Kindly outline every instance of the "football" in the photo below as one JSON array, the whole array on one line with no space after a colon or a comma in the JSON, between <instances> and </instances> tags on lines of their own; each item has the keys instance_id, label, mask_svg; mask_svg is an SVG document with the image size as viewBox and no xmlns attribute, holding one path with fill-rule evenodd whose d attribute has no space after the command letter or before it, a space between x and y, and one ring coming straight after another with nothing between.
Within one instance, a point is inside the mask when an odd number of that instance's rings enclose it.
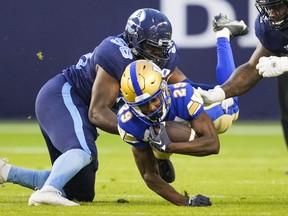
<instances>
[{"instance_id":1,"label":"football","mask_svg":"<svg viewBox=\"0 0 288 216\"><path fill-rule=\"evenodd\" d=\"M167 133L169 137L172 142L185 142L189 141L194 140L195 136L195 132L190 126L189 122L183 122L171 121L168 121L164 122ZM153 128L157 134L159 131L159 126L157 126Z\"/></svg>"}]
</instances>

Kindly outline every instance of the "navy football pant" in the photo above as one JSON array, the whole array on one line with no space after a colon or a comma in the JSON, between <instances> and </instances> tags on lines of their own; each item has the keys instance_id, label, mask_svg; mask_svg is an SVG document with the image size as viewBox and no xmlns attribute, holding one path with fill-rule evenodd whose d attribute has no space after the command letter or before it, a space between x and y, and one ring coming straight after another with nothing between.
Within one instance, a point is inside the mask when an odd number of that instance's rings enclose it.
<instances>
[{"instance_id":1,"label":"navy football pant","mask_svg":"<svg viewBox=\"0 0 288 216\"><path fill-rule=\"evenodd\" d=\"M41 89L36 100L36 114L40 127L48 148L52 164L63 153L73 149L82 149L92 156L92 162L75 175L64 187L64 190L68 199L75 199L79 201L92 201L95 194L94 186L95 184L96 172L98 168L97 151L95 143L98 135L96 128L88 119L88 107L74 90L67 82L65 78L61 73L47 82Z\"/></svg>"},{"instance_id":2,"label":"navy football pant","mask_svg":"<svg viewBox=\"0 0 288 216\"><path fill-rule=\"evenodd\" d=\"M283 130L285 138L287 149L288 147L288 74L286 73L278 77L278 93L280 106L281 120Z\"/></svg>"}]
</instances>

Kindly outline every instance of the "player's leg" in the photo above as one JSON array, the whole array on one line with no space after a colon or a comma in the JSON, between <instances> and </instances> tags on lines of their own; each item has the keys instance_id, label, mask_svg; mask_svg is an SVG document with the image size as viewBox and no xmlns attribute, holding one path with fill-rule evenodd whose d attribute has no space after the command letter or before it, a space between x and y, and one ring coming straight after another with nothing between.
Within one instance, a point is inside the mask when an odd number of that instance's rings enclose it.
<instances>
[{"instance_id":1,"label":"player's leg","mask_svg":"<svg viewBox=\"0 0 288 216\"><path fill-rule=\"evenodd\" d=\"M37 188L42 188L44 184L48 177L51 171L49 170L34 170L8 164L8 159L0 159L0 184L4 183L5 182L9 182L35 190ZM49 138L44 136L47 144L49 142ZM59 152L56 149L57 153Z\"/></svg>"},{"instance_id":2,"label":"player's leg","mask_svg":"<svg viewBox=\"0 0 288 216\"><path fill-rule=\"evenodd\" d=\"M217 43L217 61L216 72L217 84L220 85L227 81L235 69L235 67L233 55L229 39L225 37L219 36L221 37L217 37L218 34L217 33L221 33L216 31ZM226 28L222 30L223 31L225 31Z\"/></svg>"},{"instance_id":3,"label":"player's leg","mask_svg":"<svg viewBox=\"0 0 288 216\"><path fill-rule=\"evenodd\" d=\"M68 144L67 143L67 148L73 148L68 151L76 151L82 148L83 152L89 152L90 158L91 159L88 165L83 167L80 171L67 182L64 187L64 191L67 198L71 200L75 200L87 202L92 202L94 198L95 194L95 188L96 172L98 169L98 155L96 146L95 142L98 135L95 125L92 125L88 118L88 111L87 107L75 92L71 91L73 102L77 111L75 110L72 112L78 112L79 116L77 117L81 118L81 124L79 129L75 131L71 128L67 130L65 138L62 136L58 138L54 145L57 147L57 143L64 143L66 139L74 137L74 141L70 140ZM75 160L74 156L73 160L78 164L81 160ZM73 119L75 129L75 125L77 121L78 120ZM79 143L73 147L71 143ZM49 183L49 178L46 183L50 184ZM58 149L62 149L59 146ZM63 153L67 155L67 152ZM77 132L77 137L75 136ZM82 133L82 138L80 137ZM70 166L72 163L69 163Z\"/></svg>"},{"instance_id":4,"label":"player's leg","mask_svg":"<svg viewBox=\"0 0 288 216\"><path fill-rule=\"evenodd\" d=\"M287 148L288 148L288 74L285 74L278 77L278 94L280 106L281 116L282 129L283 129L285 140Z\"/></svg>"},{"instance_id":5,"label":"player's leg","mask_svg":"<svg viewBox=\"0 0 288 216\"><path fill-rule=\"evenodd\" d=\"M72 179L67 182L61 192L63 196L71 200L86 201L92 201L95 195L95 191L94 189L96 176L96 172L98 168L98 163L96 159L95 158L92 162L78 172ZM47 146L52 164L53 164L56 159L62 154L59 150L56 149L48 137L43 133ZM43 183L42 187L44 185L44 181Z\"/></svg>"},{"instance_id":6,"label":"player's leg","mask_svg":"<svg viewBox=\"0 0 288 216\"><path fill-rule=\"evenodd\" d=\"M230 20L224 15L220 14L220 15L215 16L212 22L217 41L217 65L216 70L217 84L220 85L227 81L235 69L235 66L232 49L231 50L230 40L236 36L243 35L247 34L248 29L243 21L234 21ZM239 113L238 100L237 96L233 98L224 100L223 102L211 104L211 105L204 108L213 121L218 133L223 133L228 130L231 126L233 121L237 120Z\"/></svg>"},{"instance_id":7,"label":"player's leg","mask_svg":"<svg viewBox=\"0 0 288 216\"><path fill-rule=\"evenodd\" d=\"M239 28L234 27L231 31L229 28L225 27L221 30L215 32L217 40L217 63L216 70L217 84L220 85L227 81L234 71L235 69L235 65L234 60L233 53L231 48L230 39L238 35L239 29L246 28L242 26L242 22L238 27ZM210 111L213 116L214 120L214 124L219 134L223 133L229 129L234 121L238 120L239 112L238 101L238 97L234 97L225 100L221 102L221 108L221 109L215 112L214 109L220 108L220 105L211 106ZM216 23L214 21L214 26L217 26L217 20ZM224 113L217 114L219 111ZM226 23L229 24L229 22ZM235 32L232 31L237 31Z\"/></svg>"},{"instance_id":8,"label":"player's leg","mask_svg":"<svg viewBox=\"0 0 288 216\"><path fill-rule=\"evenodd\" d=\"M87 202L92 202L95 196L95 189L96 172L98 168L98 162L95 158L90 164L85 167L79 172L64 186L64 190L66 194L66 197L71 200L75 200Z\"/></svg>"},{"instance_id":9,"label":"player's leg","mask_svg":"<svg viewBox=\"0 0 288 216\"><path fill-rule=\"evenodd\" d=\"M62 75L58 75L47 83L38 94L36 102L36 115L43 131L49 138L53 144L53 146L62 154L58 155L50 155L53 164L51 172L43 187L32 194L29 200L30 205L46 204L55 205L78 205L78 204L62 197L59 191L82 169L91 163L93 157L96 160L97 153L95 143L97 135L96 128L88 121L88 111L87 107L66 81ZM75 187L83 187L83 185L75 185ZM94 187L92 189L94 194ZM83 180L85 183L85 178ZM65 193L70 193L65 191Z\"/></svg>"},{"instance_id":10,"label":"player's leg","mask_svg":"<svg viewBox=\"0 0 288 216\"><path fill-rule=\"evenodd\" d=\"M226 15L220 14L215 16L212 22L213 28L217 41L217 65L216 70L217 84L220 85L227 81L235 69L235 65L234 61L233 54L230 43L230 40L237 36L241 36L248 33L248 28L246 24L242 21L232 20L228 19Z\"/></svg>"},{"instance_id":11,"label":"player's leg","mask_svg":"<svg viewBox=\"0 0 288 216\"><path fill-rule=\"evenodd\" d=\"M44 183L48 177L50 173L50 170L45 170L41 171L23 168L21 167L11 165L7 163L9 161L6 159L0 159L0 184L2 184L6 182L11 182L11 183L26 187L34 190L36 188L42 187Z\"/></svg>"}]
</instances>

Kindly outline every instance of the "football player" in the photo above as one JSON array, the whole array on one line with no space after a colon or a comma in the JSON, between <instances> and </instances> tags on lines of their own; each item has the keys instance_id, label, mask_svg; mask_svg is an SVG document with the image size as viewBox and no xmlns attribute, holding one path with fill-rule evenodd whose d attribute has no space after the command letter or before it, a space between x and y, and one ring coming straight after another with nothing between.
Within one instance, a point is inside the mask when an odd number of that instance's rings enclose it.
<instances>
[{"instance_id":1,"label":"football player","mask_svg":"<svg viewBox=\"0 0 288 216\"><path fill-rule=\"evenodd\" d=\"M167 79L169 82L169 70L159 68L156 64L151 61L145 60L138 60L129 64L126 68L121 79L121 90L125 103L118 113L118 127L119 133L124 141L132 146L132 150L136 164L143 179L148 187L165 199L176 205L185 206L210 206L211 202L209 197L199 194L192 198L178 193L174 188L161 178L161 170L158 169L156 156L169 159L170 155L174 153L196 156L204 156L214 154L218 154L220 145L217 133L222 133L229 129L233 121L237 119L239 111L237 98L229 99L222 104L218 103L212 105L208 107L204 108L202 98L195 88L189 83L183 82L167 85ZM228 18L220 13L213 21L213 24L217 39L217 48L218 62L216 70L218 84L224 83L235 69L232 51L230 46L231 30L222 27L223 23L229 22ZM165 128L164 121L173 121L188 122L192 129L192 135L190 139L182 142L172 142L169 137ZM155 131L155 127L160 128L159 131Z\"/></svg>"},{"instance_id":2,"label":"football player","mask_svg":"<svg viewBox=\"0 0 288 216\"><path fill-rule=\"evenodd\" d=\"M254 52L250 58L249 61L238 67L228 81L212 90L206 91L200 91L206 103L212 103L216 101L220 101L227 98L243 94L251 89L264 77L273 77L278 76L278 95L280 104L281 120L287 147L288 147L288 74L286 73L288 70L288 51L287 47L288 41L288 0L256 0L256 8L258 9L259 13L255 21L255 32L259 42Z\"/></svg>"},{"instance_id":3,"label":"football player","mask_svg":"<svg viewBox=\"0 0 288 216\"><path fill-rule=\"evenodd\" d=\"M28 205L39 205L43 204L73 206L80 205L72 200L83 201L93 201L95 194L94 187L98 165L97 148L95 144L98 135L96 127L113 134L118 134L116 111L121 104L118 100L121 77L127 65L138 59L150 59L162 69L167 68L170 72L168 83L176 83L181 81L190 82L183 74L177 67L179 56L177 47L172 38L172 30L171 23L163 13L154 9L145 8L136 11L128 19L124 32L116 36L107 37L90 53L83 55L77 64L65 69L46 83L39 92L36 101L36 116L48 148L52 164L52 170L41 171L29 170L7 164L5 160L0 160L0 183L11 182L33 189L39 188L29 197ZM245 34L247 26L243 22L233 21L221 24L221 28L226 27L230 29L229 35L237 36ZM160 170L164 170L162 178L171 182L175 177L167 174L174 173L170 161L166 159L159 162ZM211 86L200 84L201 88L211 88ZM191 82L194 85L199 86Z\"/></svg>"}]
</instances>

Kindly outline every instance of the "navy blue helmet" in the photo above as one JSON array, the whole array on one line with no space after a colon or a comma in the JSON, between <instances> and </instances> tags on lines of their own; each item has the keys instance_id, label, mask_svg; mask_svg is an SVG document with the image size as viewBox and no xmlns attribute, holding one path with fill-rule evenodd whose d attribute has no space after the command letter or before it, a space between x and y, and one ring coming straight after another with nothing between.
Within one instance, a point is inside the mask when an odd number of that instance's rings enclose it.
<instances>
[{"instance_id":1,"label":"navy blue helmet","mask_svg":"<svg viewBox=\"0 0 288 216\"><path fill-rule=\"evenodd\" d=\"M271 29L277 30L281 30L283 31L287 29L288 25L288 0L256 0L256 1L255 5L260 14L260 16L263 22Z\"/></svg>"},{"instance_id":2,"label":"navy blue helmet","mask_svg":"<svg viewBox=\"0 0 288 216\"><path fill-rule=\"evenodd\" d=\"M139 59L146 59L152 61L156 64L161 68L169 58L169 52L173 44L172 39L172 27L170 22L164 14L157 10L149 8L144 8L136 11L129 17L125 29L124 34L124 38L128 44L136 58Z\"/></svg>"}]
</instances>

